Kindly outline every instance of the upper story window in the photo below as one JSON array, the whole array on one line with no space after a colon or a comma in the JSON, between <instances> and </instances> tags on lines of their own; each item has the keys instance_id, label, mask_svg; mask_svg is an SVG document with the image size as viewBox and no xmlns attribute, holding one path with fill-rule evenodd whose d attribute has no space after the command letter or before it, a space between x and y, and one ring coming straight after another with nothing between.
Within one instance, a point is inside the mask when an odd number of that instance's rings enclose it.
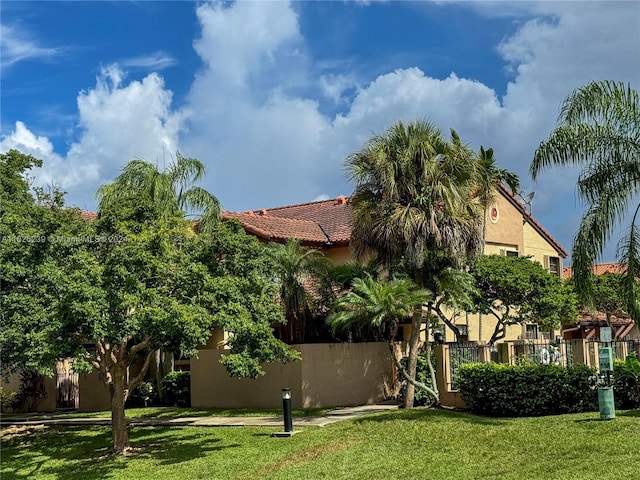
<instances>
[{"instance_id":1,"label":"upper story window","mask_svg":"<svg viewBox=\"0 0 640 480\"><path fill-rule=\"evenodd\" d=\"M552 256L545 257L546 263L545 267L552 275L561 276L561 262L559 257Z\"/></svg>"}]
</instances>

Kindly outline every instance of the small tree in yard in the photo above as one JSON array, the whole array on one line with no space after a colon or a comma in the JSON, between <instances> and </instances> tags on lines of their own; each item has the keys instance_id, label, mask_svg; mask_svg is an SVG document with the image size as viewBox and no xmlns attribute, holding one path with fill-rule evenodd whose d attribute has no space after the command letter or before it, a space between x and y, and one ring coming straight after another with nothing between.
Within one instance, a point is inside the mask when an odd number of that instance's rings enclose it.
<instances>
[{"instance_id":1,"label":"small tree in yard","mask_svg":"<svg viewBox=\"0 0 640 480\"><path fill-rule=\"evenodd\" d=\"M130 189L127 196L119 193L117 201L103 203L97 220L93 223L82 221L77 212L33 206L25 213L16 204L0 218L0 230L8 220L26 232L34 225L33 215L45 215L52 220L44 225L54 232L48 241L23 245L22 256L15 258L9 282L3 285L2 333L0 337L0 352L3 365L18 368L30 367L49 374L55 360L73 356L76 370L96 369L109 388L111 400L113 446L117 453L129 448L124 408L128 396L144 377L156 350L178 351L187 356L195 355L198 345L205 343L214 327L232 332L228 354L221 360L232 376L255 377L263 373L259 362L294 360L299 355L273 336L270 324L284 320L274 299L278 293L268 277L274 265L258 240L246 236L238 224L209 224L206 234L197 235L179 210L162 210L145 191ZM15 246L10 242L1 242L0 259L6 259L6 250ZM61 232L77 241L55 241ZM132 365L138 365L137 374L129 375ZM82 237L68 235L75 231L82 231Z\"/></svg>"},{"instance_id":2,"label":"small tree in yard","mask_svg":"<svg viewBox=\"0 0 640 480\"><path fill-rule=\"evenodd\" d=\"M564 322L574 321L577 314L575 295L569 286L564 283L556 276L549 274L540 264L525 257L517 257L490 255L478 257L471 265L470 272L475 278L478 294L475 307L478 312L495 318L496 324L489 343L493 344L505 336L507 326L535 320L546 331L558 327Z\"/></svg>"}]
</instances>

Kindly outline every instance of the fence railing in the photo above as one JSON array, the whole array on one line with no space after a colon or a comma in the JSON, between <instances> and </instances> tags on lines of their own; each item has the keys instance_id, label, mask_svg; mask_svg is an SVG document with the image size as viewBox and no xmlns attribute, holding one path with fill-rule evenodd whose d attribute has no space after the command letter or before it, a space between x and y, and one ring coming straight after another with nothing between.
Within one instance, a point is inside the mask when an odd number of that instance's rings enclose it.
<instances>
[{"instance_id":1,"label":"fence railing","mask_svg":"<svg viewBox=\"0 0 640 480\"><path fill-rule=\"evenodd\" d=\"M599 364L598 355L599 342L579 339L575 340L559 340L540 339L536 340L519 340L506 342L492 347L484 344L470 343L450 343L445 345L447 374L445 382L449 391L457 391L457 373L460 366L467 363L495 361L501 361L507 363L514 363L523 360L539 364L551 364L565 366L572 366L580 364L598 368ZM640 340L624 340L610 343L614 358L624 360L626 356L635 352L640 359Z\"/></svg>"},{"instance_id":2,"label":"fence railing","mask_svg":"<svg viewBox=\"0 0 640 480\"><path fill-rule=\"evenodd\" d=\"M478 344L468 343L451 343L448 348L449 356L449 377L450 379L449 386L451 390L457 390L456 378L457 376L457 371L460 366L467 363L473 363L481 361L479 353L480 348Z\"/></svg>"}]
</instances>

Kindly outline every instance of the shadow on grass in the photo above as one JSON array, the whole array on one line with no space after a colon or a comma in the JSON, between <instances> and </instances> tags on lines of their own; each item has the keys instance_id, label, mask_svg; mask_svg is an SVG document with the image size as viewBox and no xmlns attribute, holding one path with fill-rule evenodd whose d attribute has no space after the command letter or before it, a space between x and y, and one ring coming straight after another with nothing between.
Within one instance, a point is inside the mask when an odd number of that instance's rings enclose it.
<instances>
[{"instance_id":1,"label":"shadow on grass","mask_svg":"<svg viewBox=\"0 0 640 480\"><path fill-rule=\"evenodd\" d=\"M491 426L496 426L508 423L509 419L485 417L465 412L442 409L416 408L418 409L405 409L377 414L360 418L354 420L355 423L380 422L384 422L400 420L425 421L437 420L444 418L460 420L475 424Z\"/></svg>"},{"instance_id":2,"label":"shadow on grass","mask_svg":"<svg viewBox=\"0 0 640 480\"><path fill-rule=\"evenodd\" d=\"M112 437L110 428L96 427L89 430L85 427L71 427L55 428L19 436L2 442L2 478L35 478L39 476L49 475L64 479L80 478L84 480L110 478L118 471L127 467L127 459L152 459L155 464L167 465L190 461L204 456L208 453L237 447L241 444L225 443L219 438L204 437L197 432L176 432L183 429L155 428L129 428L129 435L132 451L125 456L116 456L112 454Z\"/></svg>"},{"instance_id":3,"label":"shadow on grass","mask_svg":"<svg viewBox=\"0 0 640 480\"><path fill-rule=\"evenodd\" d=\"M638 410L630 410L616 413L620 416L629 417L640 417L640 409Z\"/></svg>"}]
</instances>

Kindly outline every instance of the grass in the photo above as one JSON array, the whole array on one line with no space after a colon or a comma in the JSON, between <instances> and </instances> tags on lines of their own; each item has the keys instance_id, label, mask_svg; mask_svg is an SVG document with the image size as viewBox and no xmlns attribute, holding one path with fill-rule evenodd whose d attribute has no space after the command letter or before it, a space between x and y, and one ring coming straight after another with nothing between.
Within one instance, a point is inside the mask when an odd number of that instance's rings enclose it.
<instances>
[{"instance_id":1,"label":"grass","mask_svg":"<svg viewBox=\"0 0 640 480\"><path fill-rule=\"evenodd\" d=\"M164 419L190 417L214 417L218 416L231 417L273 417L282 416L282 409L232 409L210 408L152 407L126 409L126 416L131 419L148 418L157 418ZM103 411L99 412L76 412L45 414L8 414L2 416L7 420L12 418L24 420L39 419L97 418L111 418L111 411ZM305 409L293 409L291 414L295 417L318 416L336 409L334 408L307 408Z\"/></svg>"},{"instance_id":2,"label":"grass","mask_svg":"<svg viewBox=\"0 0 640 480\"><path fill-rule=\"evenodd\" d=\"M607 479L636 478L640 468L637 439L640 428L640 411L620 412L614 421L600 422L596 413L534 418L494 419L445 410L412 410L388 412L338 423L322 428L305 428L303 432L289 439L269 438L272 429L251 427L213 428L132 428L130 432L131 444L138 450L127 458L109 456L110 430L102 427L80 428L51 428L16 436L3 435L1 473L2 480L20 478L65 479L143 479L155 477L164 479L295 479L306 478L386 480L391 479L475 479L480 478L515 479Z\"/></svg>"}]
</instances>

